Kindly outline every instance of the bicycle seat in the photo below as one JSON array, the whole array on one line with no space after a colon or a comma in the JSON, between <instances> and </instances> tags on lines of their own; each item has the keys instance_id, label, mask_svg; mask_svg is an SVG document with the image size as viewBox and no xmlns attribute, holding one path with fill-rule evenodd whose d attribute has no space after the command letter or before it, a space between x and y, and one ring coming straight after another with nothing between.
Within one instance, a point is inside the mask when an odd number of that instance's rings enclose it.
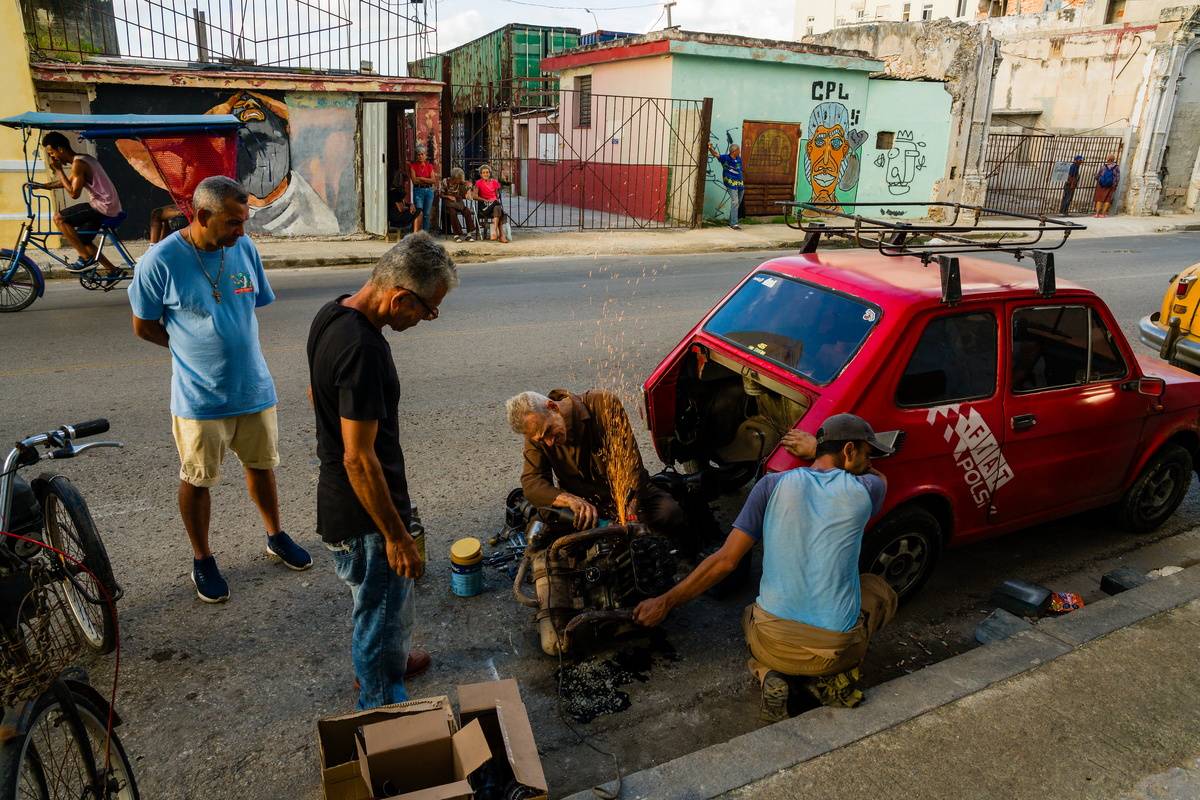
<instances>
[{"instance_id":1,"label":"bicycle seat","mask_svg":"<svg viewBox=\"0 0 1200 800\"><path fill-rule=\"evenodd\" d=\"M114 228L120 225L127 217L127 212L121 211L118 215L111 217L107 217L100 225L101 228Z\"/></svg>"}]
</instances>

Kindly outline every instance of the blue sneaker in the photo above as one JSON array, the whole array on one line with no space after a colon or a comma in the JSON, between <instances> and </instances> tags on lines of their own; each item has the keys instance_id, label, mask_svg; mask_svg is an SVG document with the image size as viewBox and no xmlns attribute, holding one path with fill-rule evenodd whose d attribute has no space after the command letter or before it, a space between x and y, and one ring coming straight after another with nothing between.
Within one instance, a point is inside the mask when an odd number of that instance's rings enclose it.
<instances>
[{"instance_id":1,"label":"blue sneaker","mask_svg":"<svg viewBox=\"0 0 1200 800\"><path fill-rule=\"evenodd\" d=\"M277 534L267 537L266 553L270 557L281 561L292 570L302 571L311 567L312 559L309 553L293 541L286 532L281 531Z\"/></svg>"},{"instance_id":2,"label":"blue sneaker","mask_svg":"<svg viewBox=\"0 0 1200 800\"><path fill-rule=\"evenodd\" d=\"M211 555L203 559L195 560L191 576L199 599L207 603L219 603L227 601L229 596L229 590L228 585L218 568L214 557Z\"/></svg>"}]
</instances>

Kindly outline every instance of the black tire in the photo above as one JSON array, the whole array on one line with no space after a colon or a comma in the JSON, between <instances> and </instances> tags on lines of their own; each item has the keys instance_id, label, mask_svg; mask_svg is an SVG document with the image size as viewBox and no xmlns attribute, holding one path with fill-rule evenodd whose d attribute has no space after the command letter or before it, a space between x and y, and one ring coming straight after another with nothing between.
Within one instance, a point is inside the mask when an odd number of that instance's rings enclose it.
<instances>
[{"instance_id":1,"label":"black tire","mask_svg":"<svg viewBox=\"0 0 1200 800\"><path fill-rule=\"evenodd\" d=\"M902 602L913 596L924 585L931 575L941 552L944 534L941 524L933 514L918 506L911 505L894 511L868 532L864 539L860 557L860 572L880 575L893 587Z\"/></svg>"},{"instance_id":2,"label":"black tire","mask_svg":"<svg viewBox=\"0 0 1200 800\"><path fill-rule=\"evenodd\" d=\"M17 265L16 270L9 281L4 281L2 275L6 273L15 255L11 249L0 249L0 313L16 312L28 307L38 298L37 290L36 267L27 256L22 256Z\"/></svg>"},{"instance_id":3,"label":"black tire","mask_svg":"<svg viewBox=\"0 0 1200 800\"><path fill-rule=\"evenodd\" d=\"M1121 526L1130 532L1145 533L1155 530L1165 522L1179 506L1191 483L1193 467L1193 460L1190 452L1178 444L1167 444L1154 455L1125 494L1118 506Z\"/></svg>"},{"instance_id":4,"label":"black tire","mask_svg":"<svg viewBox=\"0 0 1200 800\"><path fill-rule=\"evenodd\" d=\"M26 732L5 741L0 747L0 800L71 800L95 796L87 789L93 771L102 773L107 790L100 795L107 800L140 800L131 763L117 734L113 732L107 748L107 713L81 694L73 692L61 682L35 700ZM54 773L44 768L43 764L55 764L58 768ZM70 704L64 702L64 694L69 692ZM109 766L105 771L107 749ZM75 715L67 708L74 705Z\"/></svg>"},{"instance_id":5,"label":"black tire","mask_svg":"<svg viewBox=\"0 0 1200 800\"><path fill-rule=\"evenodd\" d=\"M90 787L95 771L95 763L87 733L79 715L71 712L69 702L64 702L64 697L79 700L60 681L36 699L28 717L28 725L24 732L5 741L0 747L0 800L74 800L90 796Z\"/></svg>"},{"instance_id":6,"label":"black tire","mask_svg":"<svg viewBox=\"0 0 1200 800\"><path fill-rule=\"evenodd\" d=\"M92 602L69 580L63 580L62 588L73 617L87 647L98 654L109 654L116 646L117 626L115 607L104 600L105 594L95 583L98 578L107 594L115 600L117 589L108 555L83 497L69 480L61 475L49 479L43 502L44 520L49 544L82 563L94 574L95 578L67 561L63 566L96 602Z\"/></svg>"}]
</instances>

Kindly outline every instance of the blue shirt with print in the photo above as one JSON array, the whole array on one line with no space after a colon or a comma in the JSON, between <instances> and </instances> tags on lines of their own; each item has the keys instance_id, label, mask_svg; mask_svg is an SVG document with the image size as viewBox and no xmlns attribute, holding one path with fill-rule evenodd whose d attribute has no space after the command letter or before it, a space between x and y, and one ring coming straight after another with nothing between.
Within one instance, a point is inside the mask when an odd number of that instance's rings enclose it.
<instances>
[{"instance_id":1,"label":"blue shirt with print","mask_svg":"<svg viewBox=\"0 0 1200 800\"><path fill-rule=\"evenodd\" d=\"M728 188L743 188L744 184L743 179L743 164L740 156L736 157L726 154L718 155L718 160L722 164L723 170L723 183Z\"/></svg>"},{"instance_id":2,"label":"blue shirt with print","mask_svg":"<svg viewBox=\"0 0 1200 800\"><path fill-rule=\"evenodd\" d=\"M177 231L149 249L138 262L128 294L135 317L162 322L168 334L172 361L171 414L187 419L216 419L258 412L277 404L274 384L261 350L255 309L272 303L276 297L267 281L259 254L249 237L243 236L224 250L224 270L221 251L198 251ZM221 299L217 303L209 277L217 281ZM208 276L201 269L198 256Z\"/></svg>"},{"instance_id":3,"label":"blue shirt with print","mask_svg":"<svg viewBox=\"0 0 1200 800\"><path fill-rule=\"evenodd\" d=\"M865 525L884 503L885 485L881 478L872 474L856 476L840 469L822 470L799 468L763 477L755 486L733 526L763 543L763 571L757 604L769 613L782 618L833 631L844 632L855 628L861 609L859 558Z\"/></svg>"}]
</instances>

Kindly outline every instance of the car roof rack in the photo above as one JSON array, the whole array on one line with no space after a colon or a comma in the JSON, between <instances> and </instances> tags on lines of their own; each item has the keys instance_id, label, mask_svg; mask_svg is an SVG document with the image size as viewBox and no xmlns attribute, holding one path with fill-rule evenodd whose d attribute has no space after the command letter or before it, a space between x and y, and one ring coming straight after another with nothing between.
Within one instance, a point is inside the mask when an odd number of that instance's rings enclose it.
<instances>
[{"instance_id":1,"label":"car roof rack","mask_svg":"<svg viewBox=\"0 0 1200 800\"><path fill-rule=\"evenodd\" d=\"M957 254L983 252L1010 252L1018 261L1028 254L1034 258L1040 294L1048 298L1056 292L1053 251L1064 245L1072 232L1086 230L1085 226L1064 220L974 205L946 202L878 202L780 202L785 209L785 220L788 226L806 233L801 253L816 253L822 236L843 239L858 247L871 248L888 257L915 256L926 265L937 260L941 272L942 302L951 305L957 304L963 295ZM854 208L900 207L940 209L942 220L918 223L874 217L853 213ZM979 219L985 214L1010 218L1001 224L982 226ZM975 239L968 235L979 233L1001 234L998 239ZM809 212L821 219L806 218L803 212Z\"/></svg>"}]
</instances>

